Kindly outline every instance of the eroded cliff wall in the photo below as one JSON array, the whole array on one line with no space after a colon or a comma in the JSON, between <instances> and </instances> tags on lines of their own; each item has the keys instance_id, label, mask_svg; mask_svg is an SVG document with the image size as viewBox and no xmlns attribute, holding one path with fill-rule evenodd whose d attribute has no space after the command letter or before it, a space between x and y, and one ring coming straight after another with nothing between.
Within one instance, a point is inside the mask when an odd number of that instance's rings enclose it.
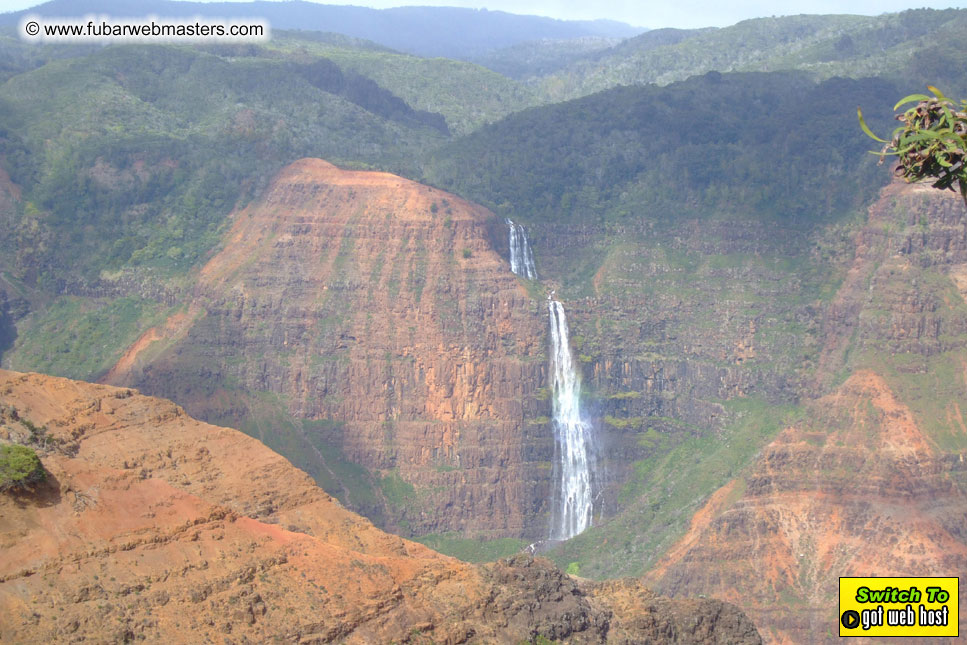
<instances>
[{"instance_id":1,"label":"eroded cliff wall","mask_svg":"<svg viewBox=\"0 0 967 645\"><path fill-rule=\"evenodd\" d=\"M108 375L107 382L135 385L150 393L170 397L205 419L234 423L305 463L300 463L354 507L380 519L400 532L468 531L477 534L540 536L545 529L552 446L546 420L548 404L539 394L546 372L544 311L487 242L491 213L449 194L386 173L346 171L318 159L304 159L285 168L262 197L236 213L221 250L203 267L186 310L144 335Z\"/></svg>"},{"instance_id":2,"label":"eroded cliff wall","mask_svg":"<svg viewBox=\"0 0 967 645\"><path fill-rule=\"evenodd\" d=\"M768 641L798 643L835 641L837 577L855 575L956 576L967 568L967 419L967 307L963 276L967 260L967 209L959 198L924 187L896 184L885 189L855 237L855 258L823 318L823 345L815 375L815 390L830 392L810 402L798 419L763 450L752 466L713 495L691 521L690 530L645 578L668 593L704 594L738 601L754 618Z\"/></svg>"}]
</instances>

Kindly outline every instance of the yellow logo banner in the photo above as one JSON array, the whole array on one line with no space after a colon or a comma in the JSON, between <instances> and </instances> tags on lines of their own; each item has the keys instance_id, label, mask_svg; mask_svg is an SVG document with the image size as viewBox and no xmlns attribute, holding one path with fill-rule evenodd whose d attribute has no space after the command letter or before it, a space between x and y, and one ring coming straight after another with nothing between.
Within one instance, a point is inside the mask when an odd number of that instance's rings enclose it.
<instances>
[{"instance_id":1,"label":"yellow logo banner","mask_svg":"<svg viewBox=\"0 0 967 645\"><path fill-rule=\"evenodd\" d=\"M858 636L869 637L884 636L959 637L959 578L953 577L866 578L840 577L839 596L840 636Z\"/></svg>"}]
</instances>

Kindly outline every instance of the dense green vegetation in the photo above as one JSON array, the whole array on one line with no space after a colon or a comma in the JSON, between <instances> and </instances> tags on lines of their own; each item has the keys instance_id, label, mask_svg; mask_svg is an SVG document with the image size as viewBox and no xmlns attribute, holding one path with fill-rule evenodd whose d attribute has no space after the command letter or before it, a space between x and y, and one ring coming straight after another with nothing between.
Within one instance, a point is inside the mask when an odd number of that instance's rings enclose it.
<instances>
[{"instance_id":1,"label":"dense green vegetation","mask_svg":"<svg viewBox=\"0 0 967 645\"><path fill-rule=\"evenodd\" d=\"M17 75L39 67L52 60L77 57L92 53L99 47L95 45L31 45L21 40L13 27L0 27L0 83Z\"/></svg>"},{"instance_id":2,"label":"dense green vegetation","mask_svg":"<svg viewBox=\"0 0 967 645\"><path fill-rule=\"evenodd\" d=\"M149 265L183 272L216 242L226 215L242 199L257 192L278 168L303 155L374 164L401 172L446 128L441 116L418 111L367 79L321 58L307 63L269 57L222 57L181 47L111 47L84 58L56 61L10 80L0 88L0 112L7 127L2 133L5 164L13 180L26 189L19 213L9 213L0 232L0 246L18 259L11 271L33 284L47 277L54 289L95 280L101 272L125 265Z\"/></svg>"},{"instance_id":3,"label":"dense green vegetation","mask_svg":"<svg viewBox=\"0 0 967 645\"><path fill-rule=\"evenodd\" d=\"M880 76L920 85L924 77L940 82L964 83L962 51L967 34L967 10L935 10L921 9L873 17L842 15L806 15L765 18L744 21L726 28L684 31L664 30L646 33L622 43L610 50L575 63L546 79L543 84L543 90L556 99L573 98L620 85L653 83L666 84L711 71L757 71L804 70L819 79L842 77L858 78Z\"/></svg>"},{"instance_id":4,"label":"dense green vegetation","mask_svg":"<svg viewBox=\"0 0 967 645\"><path fill-rule=\"evenodd\" d=\"M346 43L328 38L311 38L301 32L274 38L266 47L287 56L322 56L333 61L345 70L371 79L417 109L443 115L450 131L456 134L465 134L511 113L537 104L541 101L536 91L488 69L461 61L440 58L428 59L386 50L371 43Z\"/></svg>"},{"instance_id":5,"label":"dense green vegetation","mask_svg":"<svg viewBox=\"0 0 967 645\"><path fill-rule=\"evenodd\" d=\"M604 222L644 216L673 219L721 212L770 218L821 218L849 210L867 202L886 178L856 130L853 108L858 102L883 105L897 88L886 81L835 79L816 84L802 73L720 75L714 72L667 87L632 87L618 88L571 102L523 111L444 147L427 168L427 176L433 183L467 196L494 209L498 213L531 222ZM884 114L877 115L876 124L886 123Z\"/></svg>"},{"instance_id":6,"label":"dense green vegetation","mask_svg":"<svg viewBox=\"0 0 967 645\"><path fill-rule=\"evenodd\" d=\"M35 371L84 380L95 380L101 376L119 359L124 348L133 343L144 330L162 321L169 308L150 300L131 296L116 298L83 298L75 296L62 296L27 321L31 333L18 336L11 350L4 355L4 365L14 370Z\"/></svg>"},{"instance_id":7,"label":"dense green vegetation","mask_svg":"<svg viewBox=\"0 0 967 645\"><path fill-rule=\"evenodd\" d=\"M903 124L894 130L892 139L888 142L876 136L865 122L861 110L858 111L861 126L870 137L885 144L880 159L884 159L889 155L896 155L899 163L894 172L909 182L917 182L928 178L934 181L933 188L959 190L967 204L967 101L961 101L959 106L935 88L931 87L933 96L919 94L909 95L898 102L894 109L914 103L915 104L897 117Z\"/></svg>"},{"instance_id":8,"label":"dense green vegetation","mask_svg":"<svg viewBox=\"0 0 967 645\"><path fill-rule=\"evenodd\" d=\"M34 451L28 447L14 444L5 444L0 447L0 492L18 488L22 488L44 480L47 475L40 460Z\"/></svg>"},{"instance_id":9,"label":"dense green vegetation","mask_svg":"<svg viewBox=\"0 0 967 645\"><path fill-rule=\"evenodd\" d=\"M377 44L337 35L283 32L263 46L60 48L30 47L5 34L0 44L10 55L9 81L0 88L0 149L2 164L26 191L18 213L3 213L0 247L7 250L6 270L49 291L92 282L104 271L126 266L152 266L179 273L196 263L218 239L225 216L236 204L257 193L275 170L298 156L319 156L339 163L376 167L434 181L491 205L522 211L527 218L546 211L626 212L644 196L711 208L739 204L754 211L777 195L789 197L776 210L791 212L810 208L804 197L833 177L841 190L824 198L838 201L848 192L863 200L862 177L844 170L839 156L852 153L853 137L839 131L839 116L829 110L879 95L868 80L867 92L832 82L809 92L769 80L727 76L722 86L736 90L731 96L712 89L716 76L663 94L657 89L628 89L513 116L498 127L452 143L423 171L419 167L448 131L465 135L503 116L562 94L551 79L543 94L481 67L445 59L422 59L392 52ZM876 18L835 16L762 19L719 30L649 32L609 50L588 53L603 69L678 70L676 78L712 69L816 69L816 61L840 62L847 67L824 69L823 75L904 70L906 76L949 63L948 45L962 36L964 12L919 11ZM545 44L522 45L522 67L555 68L582 48ZM887 47L882 67L856 66L857 59L875 59ZM482 177L460 178L459 173L476 174L481 153L486 163ZM772 183L755 181L778 160ZM621 78L601 85L671 79ZM744 64L758 56L773 62L767 65ZM680 184L689 189L685 200L674 194ZM845 149L826 156L831 144ZM693 127L682 125L687 111Z\"/></svg>"},{"instance_id":10,"label":"dense green vegetation","mask_svg":"<svg viewBox=\"0 0 967 645\"><path fill-rule=\"evenodd\" d=\"M571 40L542 40L525 42L490 52L473 60L479 64L507 77L520 80L535 80L553 73L568 65L587 58L599 52L604 51L622 42L618 39L598 37L585 37Z\"/></svg>"}]
</instances>

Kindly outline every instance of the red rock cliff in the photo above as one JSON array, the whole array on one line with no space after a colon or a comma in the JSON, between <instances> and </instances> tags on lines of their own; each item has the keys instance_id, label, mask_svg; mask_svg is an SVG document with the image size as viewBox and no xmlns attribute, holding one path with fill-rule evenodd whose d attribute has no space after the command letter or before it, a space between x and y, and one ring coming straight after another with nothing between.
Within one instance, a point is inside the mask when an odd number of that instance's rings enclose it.
<instances>
[{"instance_id":1,"label":"red rock cliff","mask_svg":"<svg viewBox=\"0 0 967 645\"><path fill-rule=\"evenodd\" d=\"M135 385L151 393L170 397L204 418L239 424L266 413L266 393L288 419L327 420L328 424L297 426L305 438L300 449L333 474L326 459L345 458L394 483L394 490L373 486L395 509L387 525L420 533L449 530L540 535L544 530L544 500L549 490L551 433L532 421L546 413L547 403L535 399L545 367L543 310L526 292L486 240L490 212L443 192L385 173L345 171L319 159L304 159L285 168L260 199L237 213L220 251L203 268L188 312L143 336L116 366L106 381ZM268 441L276 430L271 420L255 431ZM344 481L350 504L364 496Z\"/></svg>"},{"instance_id":2,"label":"red rock cliff","mask_svg":"<svg viewBox=\"0 0 967 645\"><path fill-rule=\"evenodd\" d=\"M826 313L817 388L829 388L829 393L808 403L804 417L767 446L749 470L713 495L692 521L690 530L644 579L669 594L703 594L737 603L754 618L767 641L793 643L838 641L836 597L839 576L959 576L967 567L967 357L967 211L958 197L921 186L893 185L886 188L856 236L856 259ZM967 629L967 616L961 615L961 634ZM961 603L967 602L967 590L961 589Z\"/></svg>"}]
</instances>

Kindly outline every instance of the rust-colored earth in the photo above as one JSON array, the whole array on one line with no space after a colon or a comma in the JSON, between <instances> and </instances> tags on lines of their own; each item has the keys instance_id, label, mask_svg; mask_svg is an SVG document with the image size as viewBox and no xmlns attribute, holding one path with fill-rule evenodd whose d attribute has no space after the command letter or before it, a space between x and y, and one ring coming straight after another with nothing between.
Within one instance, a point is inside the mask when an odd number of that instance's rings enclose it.
<instances>
[{"instance_id":1,"label":"rust-colored earth","mask_svg":"<svg viewBox=\"0 0 967 645\"><path fill-rule=\"evenodd\" d=\"M956 482L967 469L962 457L937 456L917 427L909 410L895 399L883 379L870 372L858 372L834 393L810 405L808 420L786 430L767 447L750 473L717 492L693 519L690 530L644 579L668 594L706 594L741 605L757 623L767 641L787 643L825 642L838 639L836 602L839 576L958 576L967 570L967 494Z\"/></svg>"},{"instance_id":2,"label":"rust-colored earth","mask_svg":"<svg viewBox=\"0 0 967 645\"><path fill-rule=\"evenodd\" d=\"M414 494L388 508L387 527L417 533L463 531L477 535L538 535L544 531L550 471L539 466L552 458L552 434L536 420L546 416L548 403L538 395L544 379L544 312L492 247L489 228L497 221L489 211L445 192L386 173L342 170L320 159L302 159L283 169L260 198L236 213L220 250L201 270L186 314L144 334L103 380L176 400L197 417L238 425L274 407L303 434L300 451L311 457L313 467L339 478L334 459L363 465L377 482L383 477L413 485ZM340 479L339 496L361 511L382 513L357 501L367 496L352 480Z\"/></svg>"},{"instance_id":3,"label":"rust-colored earth","mask_svg":"<svg viewBox=\"0 0 967 645\"><path fill-rule=\"evenodd\" d=\"M737 603L753 618L767 642L814 643L838 641L837 593L839 576L962 576L967 569L967 438L964 421L967 354L967 309L958 277L967 265L967 212L958 198L918 186L897 184L886 187L856 239L856 258L827 313L817 387L847 379L807 405L802 420L788 428L763 450L750 470L715 493L692 519L690 529L643 580L666 594L705 595ZM967 614L961 612L960 631L967 634ZM959 604L967 603L967 591L962 584Z\"/></svg>"},{"instance_id":4,"label":"rust-colored earth","mask_svg":"<svg viewBox=\"0 0 967 645\"><path fill-rule=\"evenodd\" d=\"M598 584L570 579L544 560L523 556L480 567L465 564L375 528L370 522L346 510L286 460L240 432L195 421L176 405L126 389L0 370L0 439L33 445L50 475L34 489L0 493L0 640L5 643L76 642L256 643L521 642L541 636L573 642L644 642L668 639L685 643L760 643L753 624L733 606L712 600L673 601L655 595L632 581Z\"/></svg>"}]
</instances>

